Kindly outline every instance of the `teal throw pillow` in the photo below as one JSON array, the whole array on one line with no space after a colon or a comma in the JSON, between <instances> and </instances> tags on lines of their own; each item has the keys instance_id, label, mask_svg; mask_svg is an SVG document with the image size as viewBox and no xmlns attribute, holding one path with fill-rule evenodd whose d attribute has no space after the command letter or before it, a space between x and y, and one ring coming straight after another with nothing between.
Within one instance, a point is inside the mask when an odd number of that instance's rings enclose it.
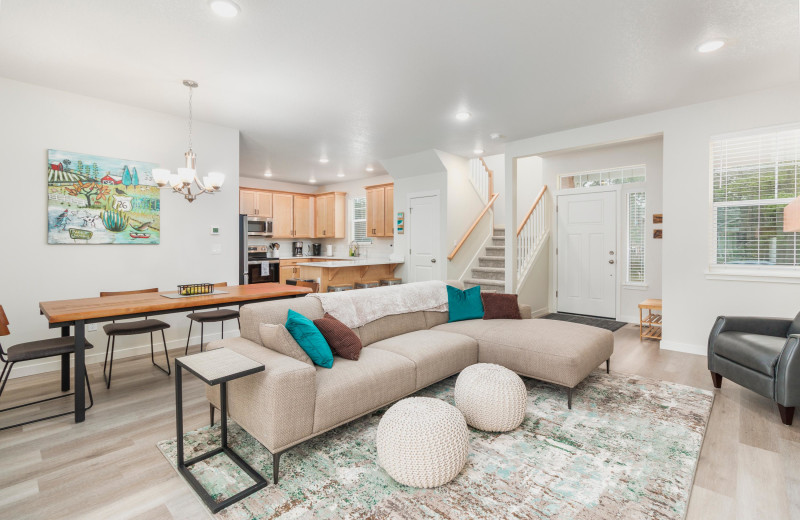
<instances>
[{"instance_id":1,"label":"teal throw pillow","mask_svg":"<svg viewBox=\"0 0 800 520\"><path fill-rule=\"evenodd\" d=\"M333 364L333 355L330 347L322 334L310 319L290 309L288 312L288 317L285 327L300 346L315 364L327 368L331 368Z\"/></svg>"},{"instance_id":2,"label":"teal throw pillow","mask_svg":"<svg viewBox=\"0 0 800 520\"><path fill-rule=\"evenodd\" d=\"M449 322L483 318L484 314L484 310L481 298L480 285L463 291L455 287L447 285L447 289L449 313Z\"/></svg>"}]
</instances>

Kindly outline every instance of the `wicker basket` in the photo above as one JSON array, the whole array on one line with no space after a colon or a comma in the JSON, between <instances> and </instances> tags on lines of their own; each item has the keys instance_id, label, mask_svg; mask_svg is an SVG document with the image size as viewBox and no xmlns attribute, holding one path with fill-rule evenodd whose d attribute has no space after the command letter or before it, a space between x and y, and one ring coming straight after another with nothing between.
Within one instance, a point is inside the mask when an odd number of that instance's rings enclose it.
<instances>
[{"instance_id":1,"label":"wicker basket","mask_svg":"<svg viewBox=\"0 0 800 520\"><path fill-rule=\"evenodd\" d=\"M210 294L214 292L214 285L210 283L201 283L199 284L188 284L178 285L178 290L180 295L185 296L199 295Z\"/></svg>"}]
</instances>

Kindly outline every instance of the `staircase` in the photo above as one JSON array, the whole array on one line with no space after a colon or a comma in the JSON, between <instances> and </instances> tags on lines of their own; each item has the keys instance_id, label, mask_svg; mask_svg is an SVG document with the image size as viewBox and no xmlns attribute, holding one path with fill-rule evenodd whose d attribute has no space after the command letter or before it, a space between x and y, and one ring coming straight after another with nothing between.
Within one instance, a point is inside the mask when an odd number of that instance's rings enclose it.
<instances>
[{"instance_id":1,"label":"staircase","mask_svg":"<svg viewBox=\"0 0 800 520\"><path fill-rule=\"evenodd\" d=\"M464 280L465 287L468 288L476 286L480 286L482 291L491 291L503 293L505 288L505 230L500 228L494 228L491 240L491 245L485 247L485 256L478 256L478 267L471 269L471 277Z\"/></svg>"}]
</instances>

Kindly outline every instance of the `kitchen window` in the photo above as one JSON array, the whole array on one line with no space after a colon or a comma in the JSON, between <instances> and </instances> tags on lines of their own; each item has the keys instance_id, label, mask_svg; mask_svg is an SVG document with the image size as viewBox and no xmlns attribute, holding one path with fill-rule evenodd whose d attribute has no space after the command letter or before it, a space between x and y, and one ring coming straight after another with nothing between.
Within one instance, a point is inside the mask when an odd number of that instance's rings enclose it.
<instances>
[{"instance_id":1,"label":"kitchen window","mask_svg":"<svg viewBox=\"0 0 800 520\"><path fill-rule=\"evenodd\" d=\"M357 197L352 199L352 215L353 213L351 235L354 241L361 244L372 244L372 238L367 237L367 201L366 197Z\"/></svg>"},{"instance_id":2,"label":"kitchen window","mask_svg":"<svg viewBox=\"0 0 800 520\"><path fill-rule=\"evenodd\" d=\"M646 231L646 197L645 192L631 192L627 194L627 236L628 240L627 249L627 283L643 285L645 282L645 253Z\"/></svg>"},{"instance_id":3,"label":"kitchen window","mask_svg":"<svg viewBox=\"0 0 800 520\"><path fill-rule=\"evenodd\" d=\"M796 232L783 232L783 208L798 195L798 178L800 171L800 126L784 126L714 139L711 143L711 191L712 203L710 260L712 267L724 266L729 272L733 265L739 271L762 274L773 274L781 269L796 268L800 263Z\"/></svg>"}]
</instances>

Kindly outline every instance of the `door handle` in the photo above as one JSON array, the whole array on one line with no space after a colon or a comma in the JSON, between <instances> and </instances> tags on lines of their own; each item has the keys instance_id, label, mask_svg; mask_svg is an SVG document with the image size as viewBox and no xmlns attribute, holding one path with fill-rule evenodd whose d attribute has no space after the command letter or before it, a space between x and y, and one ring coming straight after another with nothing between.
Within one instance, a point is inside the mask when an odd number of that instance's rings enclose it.
<instances>
[{"instance_id":1,"label":"door handle","mask_svg":"<svg viewBox=\"0 0 800 520\"><path fill-rule=\"evenodd\" d=\"M431 263L436 263L436 259L434 257L432 260L431 258Z\"/></svg>"},{"instance_id":2,"label":"door handle","mask_svg":"<svg viewBox=\"0 0 800 520\"><path fill-rule=\"evenodd\" d=\"M613 251L609 251L609 255L613 255L616 253Z\"/></svg>"},{"instance_id":3,"label":"door handle","mask_svg":"<svg viewBox=\"0 0 800 520\"><path fill-rule=\"evenodd\" d=\"M614 264L616 262L612 259L611 259L607 262L610 264Z\"/></svg>"}]
</instances>

